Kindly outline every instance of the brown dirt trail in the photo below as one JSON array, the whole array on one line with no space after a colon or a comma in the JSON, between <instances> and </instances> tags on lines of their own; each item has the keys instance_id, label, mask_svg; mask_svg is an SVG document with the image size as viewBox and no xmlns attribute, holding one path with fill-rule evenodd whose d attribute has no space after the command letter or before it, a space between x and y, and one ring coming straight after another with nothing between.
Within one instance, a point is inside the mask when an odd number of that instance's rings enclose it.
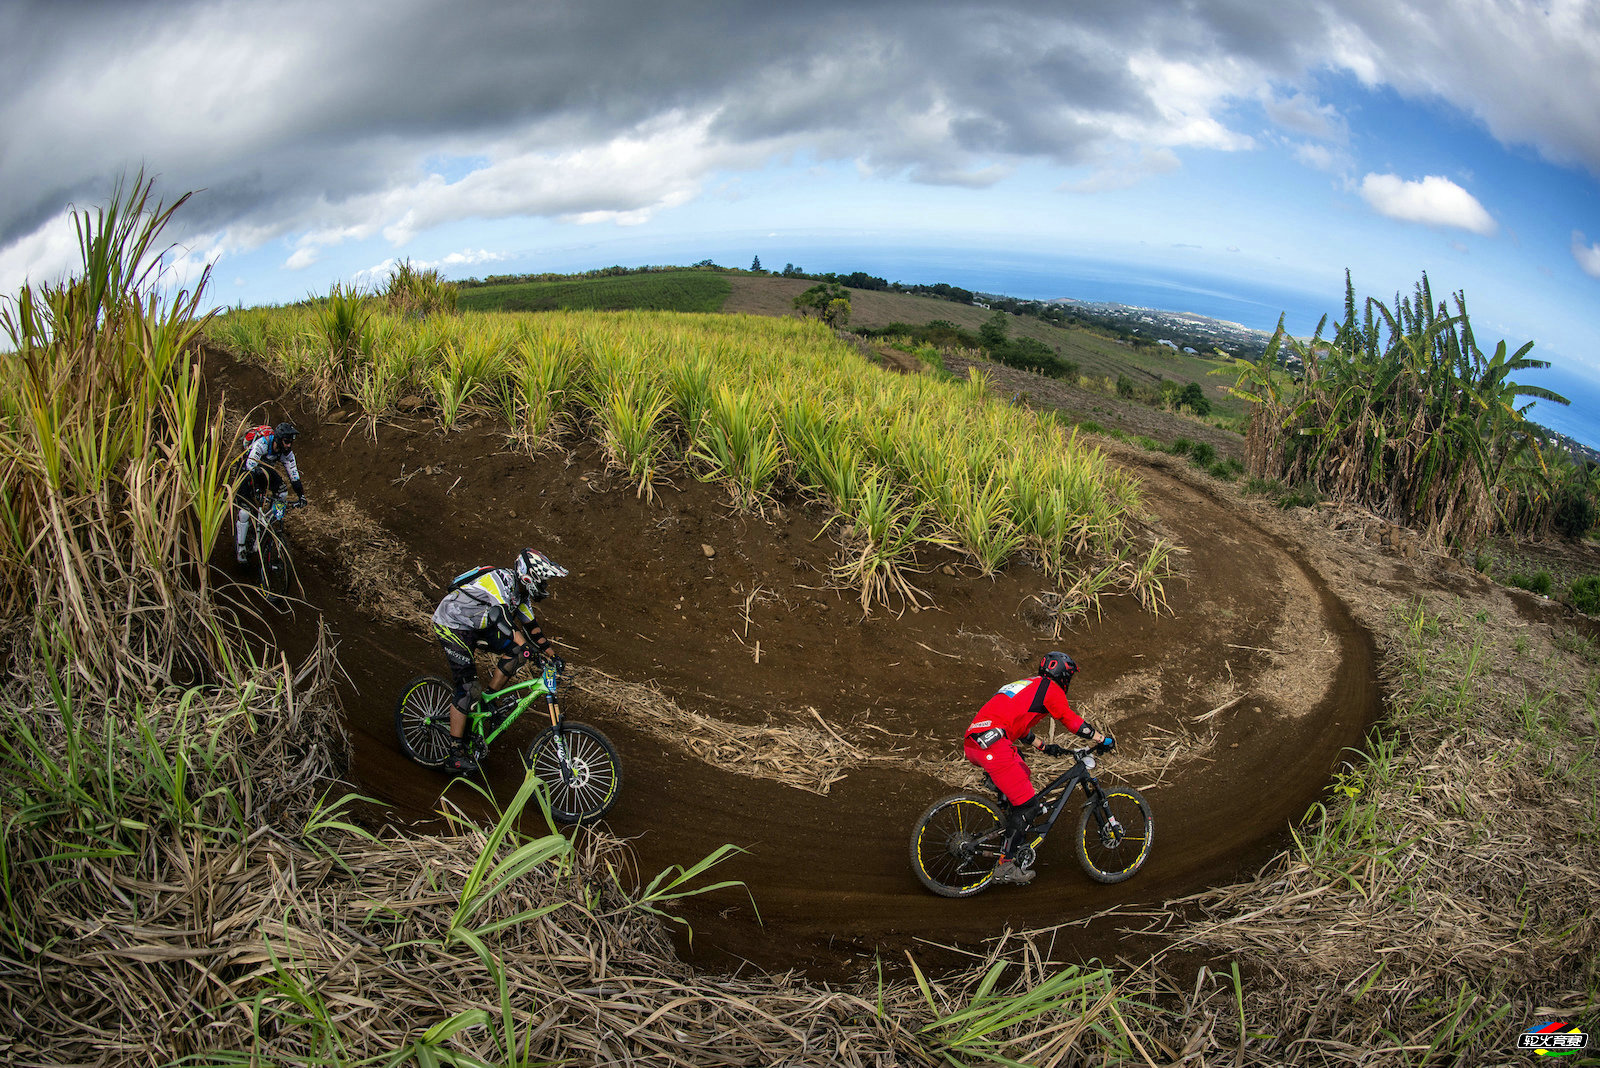
<instances>
[{"instance_id":1,"label":"brown dirt trail","mask_svg":"<svg viewBox=\"0 0 1600 1068\"><path fill-rule=\"evenodd\" d=\"M430 611L449 576L475 563L509 561L523 544L539 547L569 569L540 616L579 679L564 701L568 717L601 727L622 751L625 786L607 826L631 840L641 874L695 861L727 842L744 849L714 872L748 887L686 902L694 958L841 975L919 940L970 945L1009 927L1049 926L1119 905L1148 906L1241 874L1281 845L1286 827L1319 795L1345 747L1357 744L1379 705L1372 639L1295 547L1173 465L1137 464L1155 531L1186 547L1166 588L1172 612L1155 617L1122 597L1057 641L1029 607L1040 575L1021 563L993 579L978 577L953 554L929 558L918 580L934 607L864 619L854 597L828 588L826 515L795 501L757 517L734 515L721 491L681 473L649 503L612 478L587 444L530 458L505 452L500 434L483 425L444 435L425 419L396 419L376 431L306 410L258 371L214 357L213 379L229 393L296 419L304 430L298 455L318 513L357 515L405 560L385 584L404 586ZM1076 709L1117 735L1121 750L1101 763L1107 778L1146 788L1157 822L1149 864L1128 884L1100 887L1078 870L1064 824L1045 844L1034 884L953 902L926 893L909 870L905 848L913 821L933 799L959 789L958 738L973 711L1002 683L1029 674L1040 653L1061 646L1082 666L1071 695ZM445 673L442 655L417 627L376 616L350 578L378 556L346 532L329 535L307 509L290 520L306 605L271 620L277 640L292 653L324 618L337 634L357 786L407 821L435 813L447 780L400 755L391 722L396 695L411 676ZM784 730L826 726L875 756L820 795L703 761L681 729L613 712L603 677L655 684L675 705L728 723ZM508 798L522 770L512 747L500 746L485 767L496 797ZM1072 937L1084 955L1120 951L1109 923ZM458 786L449 796L471 809L471 792ZM1051 761L1035 761L1035 782L1046 781Z\"/></svg>"}]
</instances>

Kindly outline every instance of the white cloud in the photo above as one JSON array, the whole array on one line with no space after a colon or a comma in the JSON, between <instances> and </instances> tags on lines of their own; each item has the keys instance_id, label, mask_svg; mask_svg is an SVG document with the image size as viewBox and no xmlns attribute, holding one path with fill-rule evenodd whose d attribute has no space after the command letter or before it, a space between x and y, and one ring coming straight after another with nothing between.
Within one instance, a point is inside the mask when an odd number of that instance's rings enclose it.
<instances>
[{"instance_id":1,"label":"white cloud","mask_svg":"<svg viewBox=\"0 0 1600 1068\"><path fill-rule=\"evenodd\" d=\"M427 268L472 265L504 261L509 258L509 254L492 252L485 249L472 250L468 249L448 254L440 260L428 262L422 265Z\"/></svg>"},{"instance_id":2,"label":"white cloud","mask_svg":"<svg viewBox=\"0 0 1600 1068\"><path fill-rule=\"evenodd\" d=\"M1380 214L1402 221L1421 223L1428 226L1464 229L1482 235L1492 235L1499 226L1476 198L1449 179L1441 176L1427 176L1418 181L1406 181L1395 175L1368 173L1360 186L1361 196Z\"/></svg>"},{"instance_id":3,"label":"white cloud","mask_svg":"<svg viewBox=\"0 0 1600 1068\"><path fill-rule=\"evenodd\" d=\"M1369 86L1389 86L1411 98L1445 101L1480 120L1501 143L1531 145L1550 161L1586 167L1591 174L1600 175L1600 110L1593 105L1600 92L1600 9L1590 0L1544 0L1538 3L1501 0L1456 0L1446 8L1419 0L1343 0L1324 9L1326 38L1320 47L1322 62L1351 72Z\"/></svg>"},{"instance_id":4,"label":"white cloud","mask_svg":"<svg viewBox=\"0 0 1600 1068\"><path fill-rule=\"evenodd\" d=\"M81 265L81 256L73 228L64 215L49 221L27 236L0 251L0 295L9 296L16 293L27 283L38 284L57 281Z\"/></svg>"},{"instance_id":5,"label":"white cloud","mask_svg":"<svg viewBox=\"0 0 1600 1068\"><path fill-rule=\"evenodd\" d=\"M1295 159L1302 163L1315 169L1326 171L1332 170L1334 161L1333 152L1326 146L1308 143L1303 143L1296 146L1294 153Z\"/></svg>"},{"instance_id":6,"label":"white cloud","mask_svg":"<svg viewBox=\"0 0 1600 1068\"><path fill-rule=\"evenodd\" d=\"M491 251L479 248L452 252L437 260L411 260L411 265L418 270L444 269L504 261L510 258L510 254ZM354 281L358 286L376 285L387 280L401 262L402 257L391 257L375 265L355 272Z\"/></svg>"},{"instance_id":7,"label":"white cloud","mask_svg":"<svg viewBox=\"0 0 1600 1068\"><path fill-rule=\"evenodd\" d=\"M1178 165L1179 153L1247 150L1309 138L1291 150L1303 164L1352 177L1349 124L1371 118L1324 103L1314 89L1328 71L1471 114L1499 139L1600 171L1600 8L1591 0L1458 0L1447 19L1422 0L1314 0L1306 5L1249 0L1074 5L1069 14L1017 0L981 6L907 3L728 6L709 35L703 22L639 0L510 5L464 18L444 0L328 4L315 0L236 0L170 6L154 21L145 5L0 4L0 37L31 43L23 62L0 65L0 127L16 150L0 154L0 282L53 268L31 236L67 202L98 203L114 174L147 159L167 190L205 189L182 214L201 230L222 233L230 253L291 238L290 268L314 264L321 249L381 232L395 244L456 220L524 216L633 226L726 185L727 176L780 163L857 163L870 178L979 188L1008 181L1034 164L1070 169L1080 190L1119 188ZM1495 223L1472 198L1417 214L1438 191L1383 188L1371 192L1403 217L1481 231ZM1258 103L1276 128L1258 141L1238 125L1239 105ZM418 105L418 71L428 71L424 104Z\"/></svg>"},{"instance_id":8,"label":"white cloud","mask_svg":"<svg viewBox=\"0 0 1600 1068\"><path fill-rule=\"evenodd\" d=\"M1600 243L1586 244L1586 237L1581 231L1573 230L1571 242L1571 252L1579 267L1589 276L1600 279Z\"/></svg>"},{"instance_id":9,"label":"white cloud","mask_svg":"<svg viewBox=\"0 0 1600 1068\"><path fill-rule=\"evenodd\" d=\"M299 248L284 262L283 267L290 270L301 270L311 266L320 260L320 250L318 246L308 244Z\"/></svg>"},{"instance_id":10,"label":"white cloud","mask_svg":"<svg viewBox=\"0 0 1600 1068\"><path fill-rule=\"evenodd\" d=\"M1355 163L1345 149L1317 143L1303 142L1294 145L1292 155L1296 161L1315 170L1337 175L1348 174Z\"/></svg>"},{"instance_id":11,"label":"white cloud","mask_svg":"<svg viewBox=\"0 0 1600 1068\"><path fill-rule=\"evenodd\" d=\"M1181 163L1173 151L1165 147L1140 154L1137 158L1103 165L1092 172L1087 178L1062 184L1058 191L1089 194L1120 190L1129 188L1148 178L1180 169Z\"/></svg>"},{"instance_id":12,"label":"white cloud","mask_svg":"<svg viewBox=\"0 0 1600 1068\"><path fill-rule=\"evenodd\" d=\"M71 213L64 212L47 221L31 234L0 250L0 298L13 297L25 285L54 284L68 276L82 273L82 255ZM155 251L160 254L160 267L153 279L157 292L170 296L180 289L193 288L224 254L226 247L218 234L186 235L182 243L168 246L174 234L167 230Z\"/></svg>"},{"instance_id":13,"label":"white cloud","mask_svg":"<svg viewBox=\"0 0 1600 1068\"><path fill-rule=\"evenodd\" d=\"M437 174L334 204L318 205L316 225L295 240L297 250L284 265L294 270L315 263L324 247L380 235L398 247L433 228L472 218L493 219L520 216L544 216L578 224L641 225L662 211L686 203L700 192L707 177L722 166L748 164L752 149L718 144L706 133L715 116L689 117L675 113L605 142L557 153L504 145L489 155L490 162L452 183Z\"/></svg>"},{"instance_id":14,"label":"white cloud","mask_svg":"<svg viewBox=\"0 0 1600 1068\"><path fill-rule=\"evenodd\" d=\"M1112 128L1123 138L1135 144L1201 148L1224 151L1242 151L1255 147L1254 139L1229 128L1216 116L1243 87L1254 83L1260 75L1247 64L1225 57L1203 63L1173 60L1168 56L1147 52L1130 55L1126 69L1145 88L1158 116L1149 119L1132 112L1118 118Z\"/></svg>"},{"instance_id":15,"label":"white cloud","mask_svg":"<svg viewBox=\"0 0 1600 1068\"><path fill-rule=\"evenodd\" d=\"M1348 141L1349 131L1346 119L1331 105L1321 104L1316 98L1298 92L1287 98L1281 98L1269 90L1263 101L1263 108L1270 119L1278 125L1306 136L1342 144Z\"/></svg>"}]
</instances>

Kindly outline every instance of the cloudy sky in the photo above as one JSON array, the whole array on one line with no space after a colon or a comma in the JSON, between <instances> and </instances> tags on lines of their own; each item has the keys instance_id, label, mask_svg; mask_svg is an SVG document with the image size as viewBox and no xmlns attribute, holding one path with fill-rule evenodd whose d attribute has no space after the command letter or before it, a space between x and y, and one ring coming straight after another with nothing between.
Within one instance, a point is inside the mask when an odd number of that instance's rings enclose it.
<instances>
[{"instance_id":1,"label":"cloudy sky","mask_svg":"<svg viewBox=\"0 0 1600 1068\"><path fill-rule=\"evenodd\" d=\"M1218 290L1315 310L1337 310L1347 267L1361 292L1390 298L1428 271L1437 292L1465 290L1479 338L1531 341L1560 368L1554 387L1587 400L1600 394L1600 4L1593 0L1418 0L955 3L507 2L456 0L11 3L0 8L0 293L59 274L74 250L64 208L101 202L118 174L145 166L167 194L200 189L181 217L189 261L214 263L213 296L221 303L295 300L407 257L457 276L700 260L872 272L1012 292L975 265L1034 264L1030 296L1073 296L1069 270L1051 284L1052 257L1214 280ZM1566 430L1578 412L1545 419Z\"/></svg>"}]
</instances>

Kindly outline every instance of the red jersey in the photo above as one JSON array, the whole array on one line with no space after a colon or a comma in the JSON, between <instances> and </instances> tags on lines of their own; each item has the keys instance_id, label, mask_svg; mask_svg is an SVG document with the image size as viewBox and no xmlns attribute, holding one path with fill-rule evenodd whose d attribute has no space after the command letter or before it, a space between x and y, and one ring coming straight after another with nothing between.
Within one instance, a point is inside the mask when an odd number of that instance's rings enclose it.
<instances>
[{"instance_id":1,"label":"red jersey","mask_svg":"<svg viewBox=\"0 0 1600 1068\"><path fill-rule=\"evenodd\" d=\"M1061 722L1075 734L1084 722L1070 706L1064 688L1058 684L1049 685L1043 703L1043 713L1032 712L1036 690L1047 681L1040 676L1008 683L984 704L965 733L969 736L994 728L1001 728L1009 740L1014 742L1030 731L1046 712Z\"/></svg>"}]
</instances>

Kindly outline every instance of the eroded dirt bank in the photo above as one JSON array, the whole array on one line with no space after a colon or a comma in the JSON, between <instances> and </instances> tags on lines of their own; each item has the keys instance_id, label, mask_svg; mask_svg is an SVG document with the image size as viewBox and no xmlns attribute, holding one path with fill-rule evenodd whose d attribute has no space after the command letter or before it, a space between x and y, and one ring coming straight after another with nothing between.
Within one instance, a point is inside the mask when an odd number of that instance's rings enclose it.
<instances>
[{"instance_id":1,"label":"eroded dirt bank","mask_svg":"<svg viewBox=\"0 0 1600 1068\"><path fill-rule=\"evenodd\" d=\"M720 966L735 958L834 975L918 941L971 944L1011 926L1044 927L1122 904L1150 905L1240 873L1267 856L1322 789L1345 747L1357 743L1378 702L1372 640L1294 544L1159 458L1136 460L1157 532L1186 547L1166 588L1172 612L1154 617L1123 598L1057 641L1030 602L1039 576L1021 564L994 580L977 577L954 555L927 559L931 609L863 618L854 597L828 588L826 517L795 502L762 517L734 516L719 490L682 475L649 503L609 476L586 445L530 458L507 453L491 427L441 434L426 419L400 419L371 435L338 416L318 420L253 370L220 362L215 374L235 407L267 401L270 416L292 415L304 429L299 455L315 504L296 531L306 606L271 621L279 641L292 648L305 641L319 612L337 633L359 789L391 805L396 819L423 819L437 809L445 778L412 765L395 748L393 700L410 676L443 672L442 656L410 620L431 609L449 576L472 564L509 560L524 543L541 548L571 570L540 616L578 674L566 711L607 731L624 755L626 786L608 828L632 840L641 873L692 862L726 842L746 850L716 870L749 886L688 903L695 957ZM1102 767L1149 791L1158 835L1148 867L1127 885L1101 888L1080 873L1061 829L1046 845L1034 885L955 903L925 893L907 867L906 839L917 814L960 781L957 735L986 696L1058 645L1082 665L1071 696L1084 716L1116 732L1122 750ZM821 794L738 772L738 756L702 757L706 746L674 716L619 715L605 677L657 684L663 700L727 724L771 727L773 737L825 728L870 755ZM497 796L508 796L522 772L515 751L499 748L486 769ZM1107 923L1070 936L1084 956L1128 952ZM450 795L471 808L466 789Z\"/></svg>"}]
</instances>

